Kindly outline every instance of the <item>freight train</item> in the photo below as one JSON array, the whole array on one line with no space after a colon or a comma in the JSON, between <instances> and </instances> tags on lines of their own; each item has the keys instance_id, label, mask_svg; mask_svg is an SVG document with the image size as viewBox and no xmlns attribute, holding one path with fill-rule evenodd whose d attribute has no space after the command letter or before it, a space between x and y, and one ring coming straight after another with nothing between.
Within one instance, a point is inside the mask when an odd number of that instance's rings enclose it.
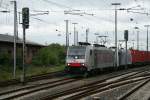
<instances>
[{"instance_id":1,"label":"freight train","mask_svg":"<svg viewBox=\"0 0 150 100\"><path fill-rule=\"evenodd\" d=\"M70 73L80 73L86 75L93 72L105 69L111 69L116 68L115 65L115 48L108 48L102 45L95 44L91 45L88 43L79 42L79 46L72 46L68 47L66 59L66 66L65 71L69 72ZM118 57L117 62L118 68L125 66L126 64L129 65L142 64L146 63L150 61L150 52L144 51L135 50L131 49L126 51L127 50L121 49L119 49L118 52Z\"/></svg>"}]
</instances>

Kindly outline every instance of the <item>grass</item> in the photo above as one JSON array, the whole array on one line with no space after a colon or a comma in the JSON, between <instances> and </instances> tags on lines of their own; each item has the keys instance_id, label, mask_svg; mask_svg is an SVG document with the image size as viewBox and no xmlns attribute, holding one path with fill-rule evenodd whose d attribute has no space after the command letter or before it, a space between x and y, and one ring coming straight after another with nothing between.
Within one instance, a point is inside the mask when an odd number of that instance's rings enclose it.
<instances>
[{"instance_id":1,"label":"grass","mask_svg":"<svg viewBox=\"0 0 150 100\"><path fill-rule=\"evenodd\" d=\"M28 67L26 73L27 71L27 76L35 75L39 74L43 74L53 72L64 70L65 65L64 67L64 65L59 65L61 66L55 66L47 67L41 66L43 67L38 67L34 66Z\"/></svg>"},{"instance_id":2,"label":"grass","mask_svg":"<svg viewBox=\"0 0 150 100\"><path fill-rule=\"evenodd\" d=\"M64 67L64 65L53 66L49 67L51 66L46 67L42 66L41 67L37 66L31 66L31 65L27 67L26 70L26 76L31 76L36 75L49 73L59 71L64 70L65 65ZM3 81L13 79L13 68L7 66L3 67L5 66L2 67L1 65L0 70L0 81ZM16 78L20 78L20 76L22 72L22 70L17 69L16 72Z\"/></svg>"}]
</instances>

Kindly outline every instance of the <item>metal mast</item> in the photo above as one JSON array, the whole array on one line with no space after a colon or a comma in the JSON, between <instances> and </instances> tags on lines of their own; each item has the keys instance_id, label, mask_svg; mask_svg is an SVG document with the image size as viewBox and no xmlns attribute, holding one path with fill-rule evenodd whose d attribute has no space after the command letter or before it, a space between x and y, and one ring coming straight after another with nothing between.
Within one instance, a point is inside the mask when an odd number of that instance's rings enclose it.
<instances>
[{"instance_id":1,"label":"metal mast","mask_svg":"<svg viewBox=\"0 0 150 100\"><path fill-rule=\"evenodd\" d=\"M88 44L88 39L89 29L90 28L86 29L86 41Z\"/></svg>"},{"instance_id":2,"label":"metal mast","mask_svg":"<svg viewBox=\"0 0 150 100\"><path fill-rule=\"evenodd\" d=\"M69 45L69 39L68 26L68 22L70 21L66 20L65 19L66 25L66 49Z\"/></svg>"},{"instance_id":3,"label":"metal mast","mask_svg":"<svg viewBox=\"0 0 150 100\"><path fill-rule=\"evenodd\" d=\"M13 77L16 78L16 43L17 29L17 2L15 1L11 1L14 5L14 64Z\"/></svg>"},{"instance_id":4,"label":"metal mast","mask_svg":"<svg viewBox=\"0 0 150 100\"><path fill-rule=\"evenodd\" d=\"M77 46L78 45L77 41L78 43L78 34L77 34L75 25L79 23L71 23L74 24L74 45Z\"/></svg>"},{"instance_id":5,"label":"metal mast","mask_svg":"<svg viewBox=\"0 0 150 100\"><path fill-rule=\"evenodd\" d=\"M116 46L115 51L115 65L117 68L118 64L118 52L117 39L117 6L122 5L119 3L113 3L111 4L115 6L115 48Z\"/></svg>"},{"instance_id":6,"label":"metal mast","mask_svg":"<svg viewBox=\"0 0 150 100\"><path fill-rule=\"evenodd\" d=\"M147 60L148 58L148 45L149 47L148 42L149 41L148 38L149 29L150 25L145 25L143 26L147 28L147 41L146 42L147 46L146 50L147 48Z\"/></svg>"}]
</instances>

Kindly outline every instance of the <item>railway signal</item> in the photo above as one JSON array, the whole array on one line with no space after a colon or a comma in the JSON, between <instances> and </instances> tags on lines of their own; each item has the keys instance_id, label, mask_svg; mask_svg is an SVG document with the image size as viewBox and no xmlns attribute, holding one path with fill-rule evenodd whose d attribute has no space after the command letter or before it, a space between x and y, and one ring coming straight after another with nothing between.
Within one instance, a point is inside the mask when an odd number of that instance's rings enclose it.
<instances>
[{"instance_id":1,"label":"railway signal","mask_svg":"<svg viewBox=\"0 0 150 100\"><path fill-rule=\"evenodd\" d=\"M24 85L25 81L26 71L25 68L26 70L25 66L26 60L25 61L26 57L26 29L30 28L29 27L29 8L25 7L26 8L22 8L22 18L23 32L23 67L22 80L21 81Z\"/></svg>"},{"instance_id":2,"label":"railway signal","mask_svg":"<svg viewBox=\"0 0 150 100\"><path fill-rule=\"evenodd\" d=\"M124 38L127 42L128 40L128 30L125 30L124 33Z\"/></svg>"},{"instance_id":3,"label":"railway signal","mask_svg":"<svg viewBox=\"0 0 150 100\"><path fill-rule=\"evenodd\" d=\"M26 7L22 9L22 17L23 27L28 28L29 28L29 8Z\"/></svg>"}]
</instances>

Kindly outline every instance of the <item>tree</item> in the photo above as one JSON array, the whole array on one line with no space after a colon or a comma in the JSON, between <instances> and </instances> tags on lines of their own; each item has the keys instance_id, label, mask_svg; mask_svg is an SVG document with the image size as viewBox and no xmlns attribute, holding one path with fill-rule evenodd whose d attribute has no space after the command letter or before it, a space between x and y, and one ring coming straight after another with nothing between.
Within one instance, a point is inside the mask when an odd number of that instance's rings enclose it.
<instances>
[{"instance_id":1,"label":"tree","mask_svg":"<svg viewBox=\"0 0 150 100\"><path fill-rule=\"evenodd\" d=\"M3 65L10 65L12 63L12 59L11 54L10 54L7 52L2 52L4 53L0 53L0 64Z\"/></svg>"},{"instance_id":2,"label":"tree","mask_svg":"<svg viewBox=\"0 0 150 100\"><path fill-rule=\"evenodd\" d=\"M35 57L33 57L33 64L40 65L49 66L50 65L54 65L63 64L65 60L65 47L60 45L61 44L53 44L55 43L51 44L47 47L41 49Z\"/></svg>"}]
</instances>

